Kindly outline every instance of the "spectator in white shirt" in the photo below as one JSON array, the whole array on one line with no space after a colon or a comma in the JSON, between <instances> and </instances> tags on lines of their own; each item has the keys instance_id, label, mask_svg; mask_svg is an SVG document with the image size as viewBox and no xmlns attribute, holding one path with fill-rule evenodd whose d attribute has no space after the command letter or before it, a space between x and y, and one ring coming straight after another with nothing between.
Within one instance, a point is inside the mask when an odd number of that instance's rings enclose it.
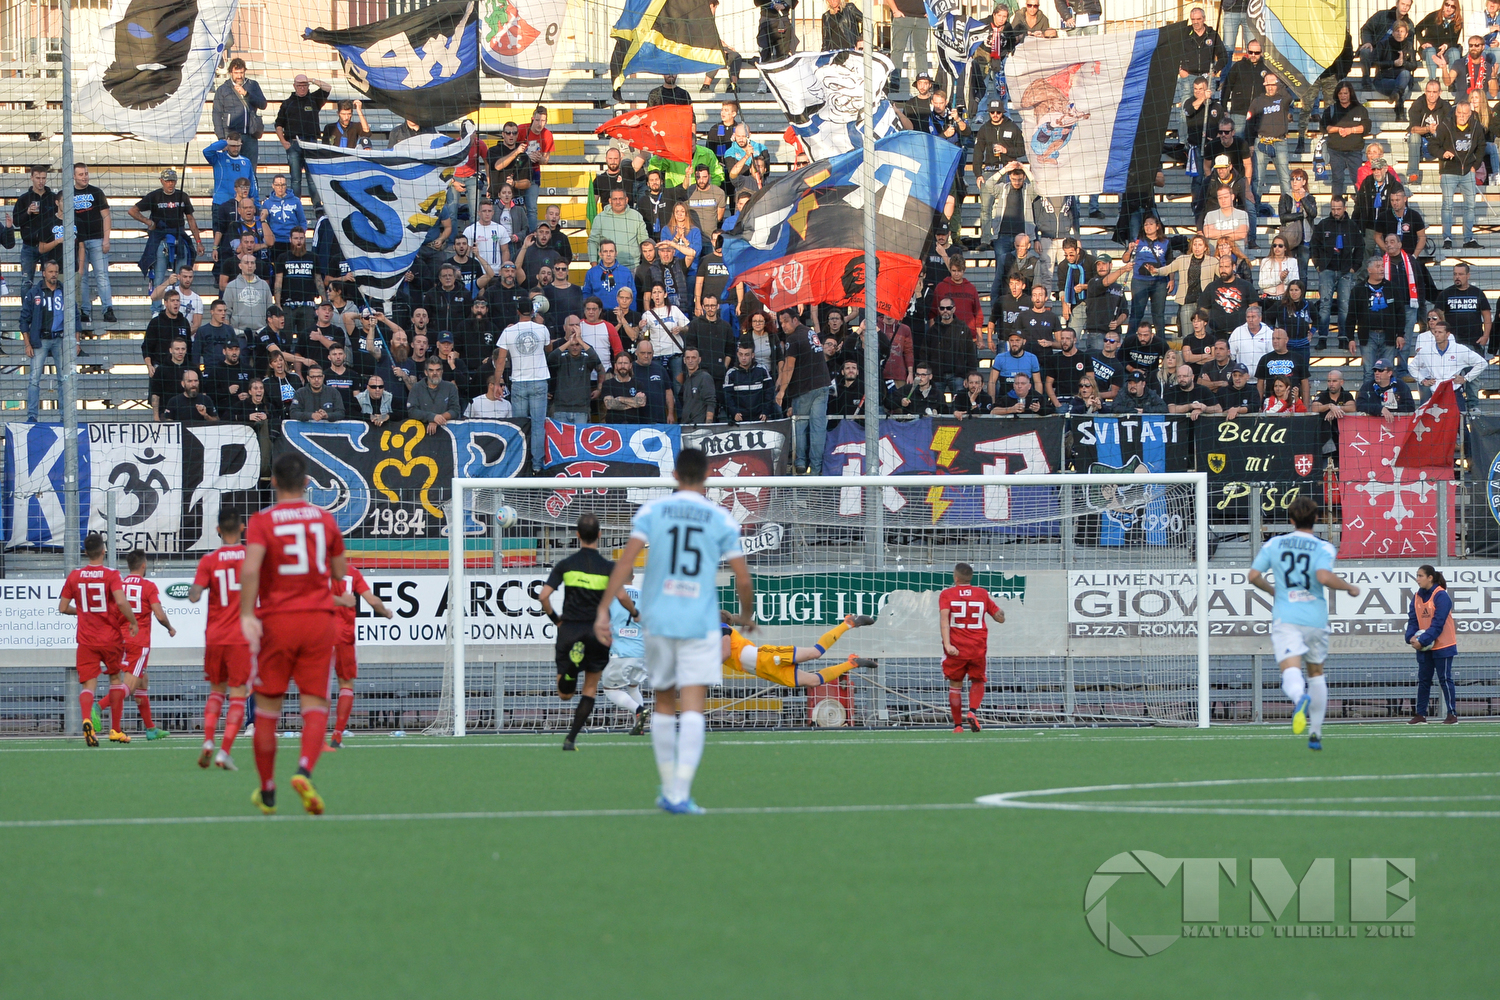
<instances>
[{"instance_id":1,"label":"spectator in white shirt","mask_svg":"<svg viewBox=\"0 0 1500 1000\"><path fill-rule=\"evenodd\" d=\"M642 313L641 325L648 334L653 345L656 358L669 366L674 382L682 375L681 355L685 331L690 321L680 308L667 302L665 287L658 282L650 288L650 307Z\"/></svg>"},{"instance_id":2,"label":"spectator in white shirt","mask_svg":"<svg viewBox=\"0 0 1500 1000\"><path fill-rule=\"evenodd\" d=\"M464 232L469 241L475 256L489 263L491 267L497 270L504 261L502 250L508 248L509 234L494 219L494 204L486 200L480 203L478 209L479 221L469 226Z\"/></svg>"},{"instance_id":3,"label":"spectator in white shirt","mask_svg":"<svg viewBox=\"0 0 1500 1000\"><path fill-rule=\"evenodd\" d=\"M503 375L497 372L491 376L485 394L474 398L464 412L465 418L511 418L514 410L508 398L508 391L504 383Z\"/></svg>"},{"instance_id":4,"label":"spectator in white shirt","mask_svg":"<svg viewBox=\"0 0 1500 1000\"><path fill-rule=\"evenodd\" d=\"M1230 187L1220 187L1217 192L1218 208L1204 216L1203 234L1212 246L1216 246L1221 238L1230 239L1242 257L1246 238L1249 232L1250 220L1246 212L1234 207L1234 193Z\"/></svg>"},{"instance_id":5,"label":"spectator in white shirt","mask_svg":"<svg viewBox=\"0 0 1500 1000\"><path fill-rule=\"evenodd\" d=\"M1246 308L1246 322L1231 333L1229 340L1230 353L1234 361L1244 365L1252 372L1256 371L1262 356L1274 349L1272 328L1262 322L1262 308L1257 305L1251 305Z\"/></svg>"},{"instance_id":6,"label":"spectator in white shirt","mask_svg":"<svg viewBox=\"0 0 1500 1000\"><path fill-rule=\"evenodd\" d=\"M533 470L540 473L545 453L545 424L547 416L549 370L546 359L550 344L550 335L546 327L533 321L531 298L522 295L517 302L518 321L503 330L497 343L495 367L497 373L503 372L508 360L511 366L511 400L516 416L529 418Z\"/></svg>"},{"instance_id":7,"label":"spectator in white shirt","mask_svg":"<svg viewBox=\"0 0 1500 1000\"><path fill-rule=\"evenodd\" d=\"M1430 322L1430 332L1421 334L1417 339L1416 349L1409 363L1409 372L1429 394L1439 381L1455 379L1455 388L1464 390L1459 394L1460 408L1466 408L1466 395L1471 391L1469 387L1486 369L1487 363L1483 357L1453 338L1446 322Z\"/></svg>"}]
</instances>

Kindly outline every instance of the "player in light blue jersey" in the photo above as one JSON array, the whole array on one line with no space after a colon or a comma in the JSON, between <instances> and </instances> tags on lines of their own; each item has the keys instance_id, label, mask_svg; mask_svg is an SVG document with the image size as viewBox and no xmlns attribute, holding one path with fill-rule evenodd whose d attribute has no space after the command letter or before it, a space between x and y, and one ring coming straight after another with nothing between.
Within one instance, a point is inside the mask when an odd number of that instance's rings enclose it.
<instances>
[{"instance_id":1,"label":"player in light blue jersey","mask_svg":"<svg viewBox=\"0 0 1500 1000\"><path fill-rule=\"evenodd\" d=\"M1274 595L1272 631L1273 648L1282 671L1282 689L1295 706L1292 722L1293 733L1300 734L1310 728L1309 749L1321 751L1321 729L1327 706L1327 683L1323 671L1329 644L1326 587L1358 596L1361 590L1335 574L1336 548L1312 533L1318 511L1317 502L1306 496L1294 500L1287 510L1295 531L1274 537L1263 546L1254 561L1248 580L1258 589ZM1307 678L1305 684L1302 669L1305 659ZM1267 578L1268 571L1274 578L1274 585Z\"/></svg>"},{"instance_id":2,"label":"player in light blue jersey","mask_svg":"<svg viewBox=\"0 0 1500 1000\"><path fill-rule=\"evenodd\" d=\"M612 643L610 604L632 574L637 559L644 549L647 555L639 608L644 637L645 660L657 698L651 737L662 783L657 806L671 813L702 813L691 797L691 786L702 754L706 730L705 707L708 686L722 683L717 575L720 562L726 559L733 570L740 610L732 622L747 631L753 630L754 589L740 541L740 528L726 510L706 499L707 457L701 450L686 448L678 456L675 472L678 489L668 496L645 503L634 516L630 538L616 563L596 614L595 633L601 643Z\"/></svg>"},{"instance_id":3,"label":"player in light blue jersey","mask_svg":"<svg viewBox=\"0 0 1500 1000\"><path fill-rule=\"evenodd\" d=\"M651 710L645 706L640 687L646 679L643 629L635 615L628 611L617 597L610 605L611 642L609 659L600 682L605 698L634 716L634 722L629 734L633 736L643 735ZM632 585L626 585L620 589L634 608L639 608L640 590Z\"/></svg>"}]
</instances>

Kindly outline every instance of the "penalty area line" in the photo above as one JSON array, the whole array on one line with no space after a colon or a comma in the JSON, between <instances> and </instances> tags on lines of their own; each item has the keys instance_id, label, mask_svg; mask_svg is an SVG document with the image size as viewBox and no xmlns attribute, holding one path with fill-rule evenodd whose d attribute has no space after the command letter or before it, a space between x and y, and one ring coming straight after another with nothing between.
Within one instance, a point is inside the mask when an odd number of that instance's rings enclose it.
<instances>
[{"instance_id":1,"label":"penalty area line","mask_svg":"<svg viewBox=\"0 0 1500 1000\"><path fill-rule=\"evenodd\" d=\"M113 817L0 821L0 829L143 826L178 826L256 823L313 822L325 823L551 819L630 818L662 815L660 809L542 810L325 815L318 817L237 815L185 817ZM878 804L799 806L729 807L706 810L708 815L731 815L738 816L979 810L987 807L977 802L956 803Z\"/></svg>"}]
</instances>

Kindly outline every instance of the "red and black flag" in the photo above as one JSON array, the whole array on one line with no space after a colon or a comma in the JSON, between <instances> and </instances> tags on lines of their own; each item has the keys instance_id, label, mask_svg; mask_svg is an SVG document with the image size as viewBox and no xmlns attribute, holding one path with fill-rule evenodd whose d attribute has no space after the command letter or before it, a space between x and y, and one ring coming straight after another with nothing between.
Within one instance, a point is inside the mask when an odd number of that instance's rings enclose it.
<instances>
[{"instance_id":1,"label":"red and black flag","mask_svg":"<svg viewBox=\"0 0 1500 1000\"><path fill-rule=\"evenodd\" d=\"M773 311L789 305L817 303L859 307L865 296L863 153L857 150L808 165L763 188L745 205L733 230L725 235L723 252L732 284L742 283ZM906 312L921 273L921 259L939 210L946 200L961 150L937 137L915 132L901 132L877 141L875 176L878 311L897 317Z\"/></svg>"}]
</instances>

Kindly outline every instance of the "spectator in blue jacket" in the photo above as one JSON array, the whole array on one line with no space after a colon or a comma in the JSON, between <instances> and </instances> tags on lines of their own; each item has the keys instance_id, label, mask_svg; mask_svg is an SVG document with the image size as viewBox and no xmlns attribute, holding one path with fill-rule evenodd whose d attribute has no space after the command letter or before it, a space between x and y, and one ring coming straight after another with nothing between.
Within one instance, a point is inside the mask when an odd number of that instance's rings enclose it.
<instances>
[{"instance_id":1,"label":"spectator in blue jacket","mask_svg":"<svg viewBox=\"0 0 1500 1000\"><path fill-rule=\"evenodd\" d=\"M1391 363L1382 358L1374 363L1372 377L1359 391L1356 401L1356 409L1360 413L1372 416L1381 416L1390 424L1397 413L1414 413L1415 406L1411 391L1405 381L1394 379Z\"/></svg>"},{"instance_id":2,"label":"spectator in blue jacket","mask_svg":"<svg viewBox=\"0 0 1500 1000\"><path fill-rule=\"evenodd\" d=\"M213 208L213 225L216 231L222 231L234 214L236 180L243 178L249 181L249 194L259 204L260 199L253 161L243 153L243 141L240 132L229 132L224 138L208 145L203 151L204 158L213 169L214 185L212 196Z\"/></svg>"},{"instance_id":3,"label":"spectator in blue jacket","mask_svg":"<svg viewBox=\"0 0 1500 1000\"><path fill-rule=\"evenodd\" d=\"M288 180L285 175L277 174L273 179L273 193L261 203L261 217L270 225L277 244L284 245L289 244L291 231L295 228L305 232L308 224L300 198L288 194Z\"/></svg>"},{"instance_id":4,"label":"spectator in blue jacket","mask_svg":"<svg viewBox=\"0 0 1500 1000\"><path fill-rule=\"evenodd\" d=\"M49 358L60 375L63 367L64 330L64 294L60 279L60 264L53 259L43 262L41 280L32 284L23 294L20 321L26 340L25 347L30 369L28 378L27 401L28 422L36 422L40 411L40 383L43 370Z\"/></svg>"},{"instance_id":5,"label":"spectator in blue jacket","mask_svg":"<svg viewBox=\"0 0 1500 1000\"><path fill-rule=\"evenodd\" d=\"M1418 684L1414 716L1408 721L1412 724L1425 724L1433 675L1437 674L1447 709L1445 724L1457 724L1456 691L1452 670L1453 660L1457 652L1456 629L1452 617L1453 603L1446 591L1446 580L1433 566L1424 564L1417 569L1416 578L1419 589L1410 602L1405 638L1415 651L1418 668Z\"/></svg>"},{"instance_id":6,"label":"spectator in blue jacket","mask_svg":"<svg viewBox=\"0 0 1500 1000\"><path fill-rule=\"evenodd\" d=\"M620 288L626 288L636 292L631 270L617 261L617 247L612 240L603 240L599 246L599 260L587 272L582 289L582 295L585 300L592 296L599 297L606 313L612 312L618 304L617 298Z\"/></svg>"}]
</instances>

